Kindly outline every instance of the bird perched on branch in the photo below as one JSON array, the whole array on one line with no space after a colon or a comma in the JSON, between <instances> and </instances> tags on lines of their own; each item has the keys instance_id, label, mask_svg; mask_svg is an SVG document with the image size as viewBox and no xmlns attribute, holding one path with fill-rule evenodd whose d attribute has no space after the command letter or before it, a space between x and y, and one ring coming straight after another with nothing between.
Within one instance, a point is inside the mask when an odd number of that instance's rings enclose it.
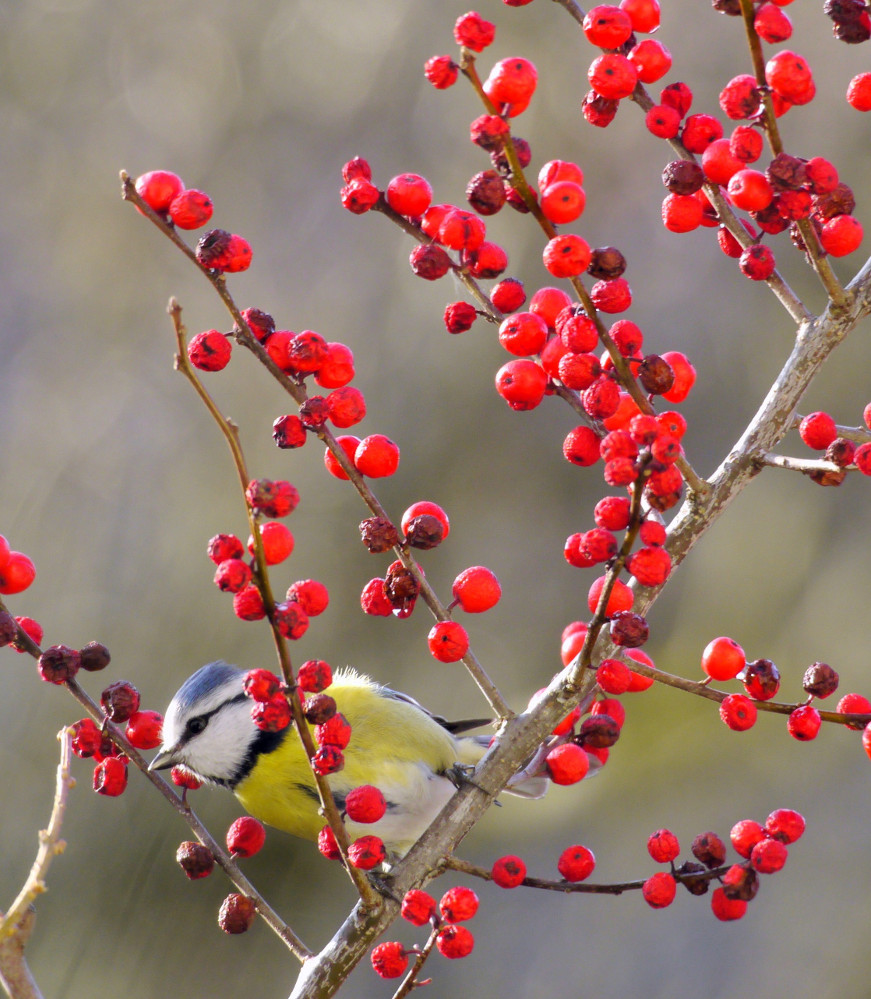
<instances>
[{"instance_id":1,"label":"bird perched on branch","mask_svg":"<svg viewBox=\"0 0 871 999\"><path fill-rule=\"evenodd\" d=\"M389 855L401 858L426 829L456 790L458 772L480 761L490 743L490 735L468 736L463 732L486 725L487 721L449 722L430 713L413 699L349 669L337 673L328 691L351 727L351 738L344 752L344 768L327 777L340 813L349 792L363 785L374 785L382 792L388 808L380 821L366 825L345 820L352 838L373 833L381 838ZM243 691L245 672L221 661L200 668L182 685L169 706L164 720L162 748L149 767L152 771L182 764L203 780L230 789L250 814L272 826L304 838L316 839L324 824L315 780L299 736L293 724L275 733L259 729L252 718L252 702ZM522 774L508 792L525 797L540 797L547 790L547 778Z\"/></svg>"}]
</instances>

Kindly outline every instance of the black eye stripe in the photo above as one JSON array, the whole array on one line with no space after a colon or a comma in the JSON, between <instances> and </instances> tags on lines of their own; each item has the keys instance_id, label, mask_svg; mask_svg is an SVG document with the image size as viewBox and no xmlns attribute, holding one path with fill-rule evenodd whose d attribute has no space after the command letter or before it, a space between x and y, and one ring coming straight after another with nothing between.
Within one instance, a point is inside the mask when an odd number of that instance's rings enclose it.
<instances>
[{"instance_id":1,"label":"black eye stripe","mask_svg":"<svg viewBox=\"0 0 871 999\"><path fill-rule=\"evenodd\" d=\"M240 693L224 702L212 710L195 716L187 721L180 743L182 745L186 744L192 738L205 730L211 718L229 705L248 700L247 696L243 693Z\"/></svg>"}]
</instances>

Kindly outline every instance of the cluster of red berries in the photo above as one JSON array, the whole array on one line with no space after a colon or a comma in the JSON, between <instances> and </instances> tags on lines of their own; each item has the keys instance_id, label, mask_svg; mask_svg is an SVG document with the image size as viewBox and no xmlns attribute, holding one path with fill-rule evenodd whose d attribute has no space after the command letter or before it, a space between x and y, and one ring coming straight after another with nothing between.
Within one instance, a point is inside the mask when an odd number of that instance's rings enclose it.
<instances>
[{"instance_id":1,"label":"cluster of red berries","mask_svg":"<svg viewBox=\"0 0 871 999\"><path fill-rule=\"evenodd\" d=\"M351 739L352 729L346 718L338 710L334 698L324 691L332 684L332 670L328 663L321 660L307 660L297 670L297 686L306 720L312 727L317 748L310 762L315 773L324 776L341 771L344 766L344 751ZM276 675L264 668L247 671L244 681L244 693L254 701L252 716L256 725L265 731L278 731L290 725L292 716L284 685ZM340 804L345 818L356 823L369 824L379 821L386 813L386 802L381 791L372 785L364 785L352 790ZM349 849L349 862L361 869L368 870L382 863L387 855L382 839L373 835L365 835L354 840ZM318 849L329 859L339 859L340 853L332 828L325 826L318 837Z\"/></svg>"},{"instance_id":2,"label":"cluster of red berries","mask_svg":"<svg viewBox=\"0 0 871 999\"><path fill-rule=\"evenodd\" d=\"M247 546L248 558L245 558L246 548L238 537L232 534L220 534L211 538L208 544L208 556L217 566L213 581L222 591L233 594L233 609L238 618L249 621L261 620L267 613L256 575L255 539L249 535ZM288 589L284 600L275 606L273 622L285 638L298 640L307 630L310 618L321 614L330 602L327 586L315 580L307 579L294 582ZM270 518L287 517L300 501L298 491L288 481L259 479L250 481L245 497L255 515ZM295 544L292 532L274 518L257 526L266 565L276 565L285 560L292 552Z\"/></svg>"},{"instance_id":3,"label":"cluster of red berries","mask_svg":"<svg viewBox=\"0 0 871 999\"><path fill-rule=\"evenodd\" d=\"M682 883L692 895L702 895L708 892L714 871L721 885L711 893L711 908L717 918L724 921L739 919L745 914L748 902L754 898L759 888L759 875L774 873L784 867L788 854L788 845L796 841L804 833L805 821L801 814L791 809L777 809L769 815L764 825L752 820L741 820L733 826L730 835L731 845L743 859L725 869L726 847L722 839L714 832L701 833L694 838L691 848L695 861L685 861L679 868L674 865L680 851L678 838L668 829L660 829L648 838L648 851L654 862L670 864L670 872L658 872L646 879L642 887L643 899L654 909L667 907L674 901L678 882Z\"/></svg>"},{"instance_id":4,"label":"cluster of red berries","mask_svg":"<svg viewBox=\"0 0 871 999\"><path fill-rule=\"evenodd\" d=\"M701 666L709 681L723 682L737 678L743 683L746 693L731 693L720 702L719 713L724 723L733 730L744 731L752 727L757 719L757 703L773 699L780 687L780 671L770 659L747 661L743 648L730 637L721 636L710 641L702 653ZM816 738L822 723L820 712L812 703L814 699L824 699L837 691L840 676L829 664L814 661L803 673L802 686L807 696L806 702L796 706L788 715L787 726L790 735L800 741L809 741ZM837 712L843 714L855 714L861 717L847 727L863 730L863 745L871 756L871 726L862 716L871 715L871 701L859 694L850 693L842 697L837 706Z\"/></svg>"},{"instance_id":5,"label":"cluster of red berries","mask_svg":"<svg viewBox=\"0 0 871 999\"><path fill-rule=\"evenodd\" d=\"M244 816L235 820L228 829L226 836L227 850L234 859L250 857L260 851L264 844L266 835L265 829L259 821L249 816ZM248 931L256 916L256 905L253 899L238 893L231 893L223 901L219 911L218 922L221 929L228 934L238 934ZM195 841L182 841L176 852L176 860L188 878L194 880L209 876L214 869L215 859L211 850L203 844ZM192 785L183 783L186 788Z\"/></svg>"},{"instance_id":6,"label":"cluster of red berries","mask_svg":"<svg viewBox=\"0 0 871 999\"><path fill-rule=\"evenodd\" d=\"M11 549L5 536L0 535L0 595L14 595L27 589L35 579L36 571L33 561L25 554ZM19 629L25 633L36 645L40 645L43 637L43 628L36 620L25 616L14 616L5 610L0 612L0 647L10 646L19 652L24 652L24 646L19 640Z\"/></svg>"},{"instance_id":7,"label":"cluster of red berries","mask_svg":"<svg viewBox=\"0 0 871 999\"><path fill-rule=\"evenodd\" d=\"M177 174L166 170L154 170L142 174L135 182L135 188L142 201L164 220L178 228L189 230L201 228L212 218L213 204L208 194L196 189L186 189L182 180ZM195 253L198 262L207 269L222 273L232 273L246 270L251 265L252 249L245 237L216 228L203 234L197 245Z\"/></svg>"},{"instance_id":8,"label":"cluster of red berries","mask_svg":"<svg viewBox=\"0 0 871 999\"><path fill-rule=\"evenodd\" d=\"M401 536L392 522L380 517L367 518L360 525L361 537L368 550L375 554L386 552L401 544L424 551L437 547L450 534L450 523L447 513L440 505L428 500L416 502L406 509L400 520ZM414 573L398 559L390 564L384 576L370 579L363 588L360 600L363 611L368 615L407 617L413 612L420 589L420 584ZM491 609L501 598L501 586L495 574L485 566L473 566L461 571L452 584L453 600L448 610L458 606L467 613L480 613ZM428 634L428 643L432 655L442 663L461 660L468 650L469 641L466 629L458 622L447 618L436 623Z\"/></svg>"},{"instance_id":9,"label":"cluster of red berries","mask_svg":"<svg viewBox=\"0 0 871 999\"><path fill-rule=\"evenodd\" d=\"M871 475L871 442L858 444L848 438L839 435L837 426L832 416L824 411L816 411L803 417L798 428L801 439L810 448L824 452L824 458L837 466L837 470L827 469L814 469L809 476L819 484L829 486L838 486L844 481L849 467L854 467L866 475ZM871 402L864 408L863 419L866 427L871 431Z\"/></svg>"},{"instance_id":10,"label":"cluster of red berries","mask_svg":"<svg viewBox=\"0 0 871 999\"><path fill-rule=\"evenodd\" d=\"M135 749L146 750L155 748L161 744L163 717L159 712L140 708L140 692L131 682L120 680L112 683L103 690L100 700L104 715L103 727L98 726L90 716L79 720L72 727L72 749L76 756L96 760L96 765L93 778L93 789L101 794L114 797L123 793L127 784L127 756L121 752L105 730L108 722L123 725L126 738ZM103 646L91 642L91 647L81 651L81 665L85 668L102 669L109 663L109 655ZM54 651L49 648L44 655Z\"/></svg>"},{"instance_id":11,"label":"cluster of red berries","mask_svg":"<svg viewBox=\"0 0 871 999\"><path fill-rule=\"evenodd\" d=\"M435 936L435 946L445 958L458 959L468 956L474 948L474 936L463 923L475 916L479 906L479 899L475 892L466 887L458 886L447 890L438 902L424 890L414 889L406 893L401 903L401 916L415 926L430 925ZM415 948L407 949L398 941L386 941L376 946L371 953L371 962L376 973L386 979L397 978L404 974L408 966L410 956L421 953Z\"/></svg>"},{"instance_id":12,"label":"cluster of red berries","mask_svg":"<svg viewBox=\"0 0 871 999\"><path fill-rule=\"evenodd\" d=\"M763 89L754 75L740 74L729 81L719 95L720 108L729 119L740 122L728 137L716 117L701 113L689 115L693 92L683 83L670 84L661 92L660 103L647 112L647 126L652 133L664 139L679 139L692 158L671 161L663 172L663 181L669 192L662 204L662 221L671 232L687 232L702 226L717 227L721 221L702 187L705 183L718 186L723 197L736 209L748 212L752 221L741 220L752 242L746 247L723 225L718 230L718 244L726 254L739 260L740 271L753 280L766 280L774 273L775 255L760 239L790 229L794 243L804 249L805 241L796 223L809 219L824 253L840 257L855 251L862 241L862 226L852 214L855 202L851 189L840 181L835 166L821 157L803 159L782 152L775 156L764 171L751 167L762 155L764 140L762 125L765 112ZM780 50L765 64L765 87L777 116L813 99L816 89L807 60L791 50ZM761 39L771 44L788 40L793 28L780 3L760 2L756 5L754 28ZM850 95L856 105L871 108L871 73L866 81L858 77L851 83ZM741 13L737 4L725 4L724 13Z\"/></svg>"}]
</instances>

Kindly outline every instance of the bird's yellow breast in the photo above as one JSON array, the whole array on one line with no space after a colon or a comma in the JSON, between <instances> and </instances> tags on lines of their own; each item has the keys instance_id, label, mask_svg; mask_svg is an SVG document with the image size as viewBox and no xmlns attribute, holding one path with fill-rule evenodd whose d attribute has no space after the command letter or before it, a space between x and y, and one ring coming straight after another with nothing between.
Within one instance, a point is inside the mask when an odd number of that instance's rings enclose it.
<instances>
[{"instance_id":1,"label":"bird's yellow breast","mask_svg":"<svg viewBox=\"0 0 871 999\"><path fill-rule=\"evenodd\" d=\"M342 795L364 783L378 786L387 800L392 822L400 826L400 836L412 843L444 803L452 788L439 775L457 762L474 763L484 751L471 739L458 739L417 706L385 695L367 678L350 672L338 674L328 691L351 726L351 739L344 752L345 768L327 778L335 794ZM318 812L319 804L315 783L297 732L289 728L285 738L275 751L259 755L249 775L236 786L235 793L246 810L268 824L304 838L315 839L325 822ZM375 826L370 831L380 834Z\"/></svg>"}]
</instances>

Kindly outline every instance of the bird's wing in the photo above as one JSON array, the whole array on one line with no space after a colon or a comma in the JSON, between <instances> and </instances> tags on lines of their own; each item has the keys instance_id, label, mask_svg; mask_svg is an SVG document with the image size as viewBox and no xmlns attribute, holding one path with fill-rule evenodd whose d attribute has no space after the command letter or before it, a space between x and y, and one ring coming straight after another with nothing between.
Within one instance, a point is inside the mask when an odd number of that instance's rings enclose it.
<instances>
[{"instance_id":1,"label":"bird's wing","mask_svg":"<svg viewBox=\"0 0 871 999\"><path fill-rule=\"evenodd\" d=\"M460 734L475 729L484 727L491 724L492 719L473 719L454 721L450 721L428 710L411 696L382 685L380 691L381 696L400 701L410 705L427 715L452 734Z\"/></svg>"}]
</instances>

